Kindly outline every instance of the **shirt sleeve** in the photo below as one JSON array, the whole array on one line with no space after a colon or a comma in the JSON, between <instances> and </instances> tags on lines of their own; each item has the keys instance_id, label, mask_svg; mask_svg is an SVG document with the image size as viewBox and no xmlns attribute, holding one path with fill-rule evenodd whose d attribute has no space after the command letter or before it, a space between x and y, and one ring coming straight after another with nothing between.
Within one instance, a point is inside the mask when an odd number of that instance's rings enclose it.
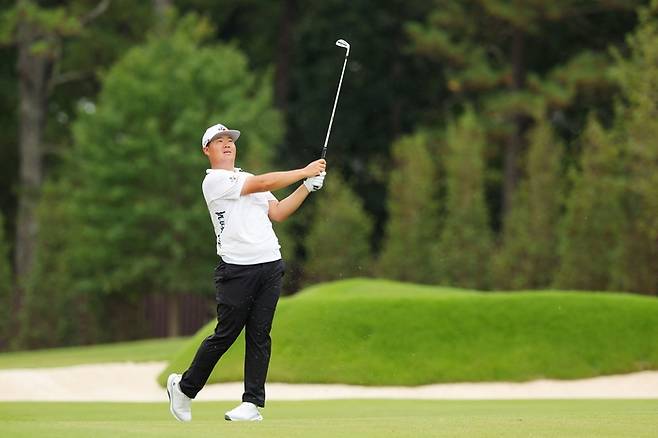
<instances>
[{"instance_id":1,"label":"shirt sleeve","mask_svg":"<svg viewBox=\"0 0 658 438\"><path fill-rule=\"evenodd\" d=\"M225 170L216 170L207 174L203 182L202 187L206 203L209 203L217 199L233 200L239 198L246 179L247 175L241 172L233 172Z\"/></svg>"},{"instance_id":2,"label":"shirt sleeve","mask_svg":"<svg viewBox=\"0 0 658 438\"><path fill-rule=\"evenodd\" d=\"M268 203L270 201L278 201L278 199L269 191L265 193Z\"/></svg>"}]
</instances>

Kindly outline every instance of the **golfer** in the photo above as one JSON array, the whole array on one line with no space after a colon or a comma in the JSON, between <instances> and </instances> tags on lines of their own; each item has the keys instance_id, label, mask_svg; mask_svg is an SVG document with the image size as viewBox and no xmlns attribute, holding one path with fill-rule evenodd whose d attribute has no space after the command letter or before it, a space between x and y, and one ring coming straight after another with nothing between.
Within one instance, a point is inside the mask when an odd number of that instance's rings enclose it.
<instances>
[{"instance_id":1,"label":"golfer","mask_svg":"<svg viewBox=\"0 0 658 438\"><path fill-rule=\"evenodd\" d=\"M244 370L244 391L241 404L225 414L225 419L232 421L262 421L258 407L265 407L265 385L271 350L270 329L281 289L284 264L281 258L279 242L273 230L271 220L282 221L296 211L310 193L321 188L324 180L326 163L323 159L312 162L303 169L254 175L235 167L236 143L241 131L228 129L220 123L207 128L202 138L202 149L212 168L207 170L202 189L215 231L217 250L220 259L214 273L218 322L213 333L202 342L188 369L182 374L172 374L168 377L167 386L171 412L178 421L191 421L191 401L204 386L217 362L246 326L246 348ZM270 192L293 184L301 180L305 180L293 193L279 202Z\"/></svg>"}]
</instances>

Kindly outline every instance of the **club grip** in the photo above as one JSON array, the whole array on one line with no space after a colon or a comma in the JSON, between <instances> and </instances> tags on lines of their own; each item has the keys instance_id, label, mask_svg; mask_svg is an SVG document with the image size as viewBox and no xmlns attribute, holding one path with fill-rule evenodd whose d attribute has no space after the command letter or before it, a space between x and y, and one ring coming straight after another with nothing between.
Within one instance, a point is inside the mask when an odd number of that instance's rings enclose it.
<instances>
[{"instance_id":1,"label":"club grip","mask_svg":"<svg viewBox=\"0 0 658 438\"><path fill-rule=\"evenodd\" d=\"M325 147L327 146L323 147L321 154L321 159L324 159L326 155L327 147Z\"/></svg>"}]
</instances>

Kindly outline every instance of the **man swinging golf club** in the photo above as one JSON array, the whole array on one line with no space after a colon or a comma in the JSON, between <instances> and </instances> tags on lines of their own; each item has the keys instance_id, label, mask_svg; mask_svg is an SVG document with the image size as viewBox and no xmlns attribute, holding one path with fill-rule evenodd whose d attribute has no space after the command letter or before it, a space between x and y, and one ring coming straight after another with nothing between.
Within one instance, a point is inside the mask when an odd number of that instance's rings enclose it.
<instances>
[{"instance_id":1,"label":"man swinging golf club","mask_svg":"<svg viewBox=\"0 0 658 438\"><path fill-rule=\"evenodd\" d=\"M171 413L179 421L191 421L191 401L204 386L217 362L233 343L246 326L246 348L244 370L244 391L241 404L234 409L225 413L225 419L233 421L262 421L258 407L265 407L265 383L271 351L270 329L281 289L284 268L279 245L270 220L283 221L297 210L310 193L322 188L325 175L326 163L324 159L313 161L302 169L253 175L235 167L236 143L241 131L228 129L222 123L207 128L202 138L202 150L210 162L202 187L215 232L217 250L220 260L214 274L217 305L217 324L213 333L201 343L189 368L182 374L170 374L167 385ZM301 180L305 180L291 195L280 202L270 192L293 184Z\"/></svg>"}]
</instances>

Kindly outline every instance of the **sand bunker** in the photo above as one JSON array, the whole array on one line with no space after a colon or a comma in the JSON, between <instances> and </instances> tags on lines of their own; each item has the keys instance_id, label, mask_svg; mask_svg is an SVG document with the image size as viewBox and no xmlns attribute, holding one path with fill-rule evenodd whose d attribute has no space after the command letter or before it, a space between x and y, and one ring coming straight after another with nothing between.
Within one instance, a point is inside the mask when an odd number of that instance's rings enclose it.
<instances>
[{"instance_id":1,"label":"sand bunker","mask_svg":"<svg viewBox=\"0 0 658 438\"><path fill-rule=\"evenodd\" d=\"M647 371L636 373L577 380L539 380L521 383L469 383L437 384L414 387L368 387L338 384L296 384L268 383L266 389L269 400L353 399L358 398L423 399L562 399L585 398L658 398L658 371ZM167 365L163 362L147 362L143 363L115 363L82 365L54 368L16 369L0 370L0 401L101 401L150 402L167 400L166 391L155 382L156 377ZM239 401L243 391L242 382L207 385L197 396L198 401L224 400Z\"/></svg>"}]
</instances>

